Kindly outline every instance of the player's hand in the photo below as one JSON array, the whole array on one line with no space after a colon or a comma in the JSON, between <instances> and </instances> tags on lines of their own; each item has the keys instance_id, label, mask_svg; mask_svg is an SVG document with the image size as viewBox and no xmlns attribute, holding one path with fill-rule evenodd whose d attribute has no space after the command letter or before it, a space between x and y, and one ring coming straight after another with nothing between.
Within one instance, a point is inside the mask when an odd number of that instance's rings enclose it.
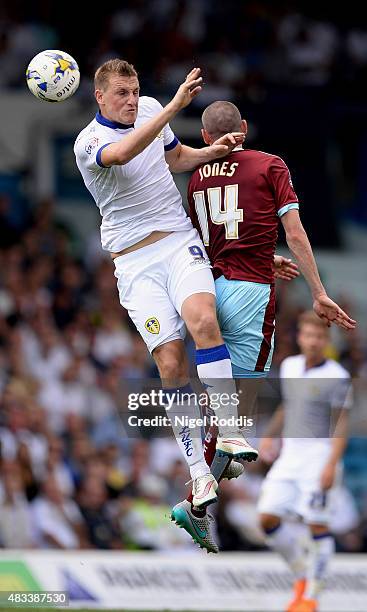
<instances>
[{"instance_id":1,"label":"player's hand","mask_svg":"<svg viewBox=\"0 0 367 612\"><path fill-rule=\"evenodd\" d=\"M290 259L288 259L282 256L274 255L274 266L273 264L274 277L280 279L289 281L297 278L300 274L298 270L298 266Z\"/></svg>"},{"instance_id":2,"label":"player's hand","mask_svg":"<svg viewBox=\"0 0 367 612\"><path fill-rule=\"evenodd\" d=\"M335 478L336 471L336 467L334 463L327 463L324 468L321 474L320 481L320 485L322 490L325 491L329 490L333 485Z\"/></svg>"},{"instance_id":3,"label":"player's hand","mask_svg":"<svg viewBox=\"0 0 367 612\"><path fill-rule=\"evenodd\" d=\"M181 84L171 102L174 105L177 112L189 105L194 97L199 94L202 88L201 86L202 82L202 77L200 76L201 70L200 68L193 68L187 76L183 84Z\"/></svg>"},{"instance_id":4,"label":"player's hand","mask_svg":"<svg viewBox=\"0 0 367 612\"><path fill-rule=\"evenodd\" d=\"M210 145L207 149L208 155L208 159L210 160L226 156L236 147L240 145L244 142L245 138L245 134L242 132L231 132L233 133L228 133L219 138Z\"/></svg>"},{"instance_id":5,"label":"player's hand","mask_svg":"<svg viewBox=\"0 0 367 612\"><path fill-rule=\"evenodd\" d=\"M322 294L315 298L313 305L313 309L316 314L327 323L328 327L333 323L346 330L350 330L356 328L356 321L352 319L334 302L325 294Z\"/></svg>"}]
</instances>

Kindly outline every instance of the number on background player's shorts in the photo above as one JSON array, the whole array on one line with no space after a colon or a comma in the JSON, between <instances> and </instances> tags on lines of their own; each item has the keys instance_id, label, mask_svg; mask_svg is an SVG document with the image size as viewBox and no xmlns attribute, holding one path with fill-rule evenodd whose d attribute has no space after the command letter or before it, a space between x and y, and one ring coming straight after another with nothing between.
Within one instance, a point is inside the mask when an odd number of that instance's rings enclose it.
<instances>
[{"instance_id":1,"label":"number on background player's shorts","mask_svg":"<svg viewBox=\"0 0 367 612\"><path fill-rule=\"evenodd\" d=\"M310 508L315 509L321 509L326 507L327 499L327 492L323 491L316 491L311 493L309 504Z\"/></svg>"}]
</instances>

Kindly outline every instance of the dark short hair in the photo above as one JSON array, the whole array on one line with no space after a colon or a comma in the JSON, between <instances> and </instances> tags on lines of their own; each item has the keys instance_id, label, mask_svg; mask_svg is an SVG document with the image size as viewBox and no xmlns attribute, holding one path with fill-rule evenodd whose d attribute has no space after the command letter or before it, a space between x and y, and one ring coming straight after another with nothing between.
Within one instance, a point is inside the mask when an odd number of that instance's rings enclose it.
<instances>
[{"instance_id":1,"label":"dark short hair","mask_svg":"<svg viewBox=\"0 0 367 612\"><path fill-rule=\"evenodd\" d=\"M205 130L212 136L220 137L226 133L240 131L241 129L241 114L238 108L233 103L226 101L216 101L209 105L204 111L202 115L202 123Z\"/></svg>"},{"instance_id":2,"label":"dark short hair","mask_svg":"<svg viewBox=\"0 0 367 612\"><path fill-rule=\"evenodd\" d=\"M110 76L113 74L120 76L133 77L138 77L138 74L133 65L124 60L116 58L107 61L98 68L95 74L94 81L95 89L105 89L108 84Z\"/></svg>"}]
</instances>

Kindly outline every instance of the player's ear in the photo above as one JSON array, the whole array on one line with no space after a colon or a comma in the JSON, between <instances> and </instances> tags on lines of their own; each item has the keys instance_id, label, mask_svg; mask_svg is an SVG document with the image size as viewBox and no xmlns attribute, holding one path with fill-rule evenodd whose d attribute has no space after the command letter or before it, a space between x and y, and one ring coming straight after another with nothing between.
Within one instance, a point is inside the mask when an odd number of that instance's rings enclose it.
<instances>
[{"instance_id":1,"label":"player's ear","mask_svg":"<svg viewBox=\"0 0 367 612\"><path fill-rule=\"evenodd\" d=\"M99 105L103 102L103 91L99 89L96 89L95 92L95 96L96 100Z\"/></svg>"},{"instance_id":2,"label":"player's ear","mask_svg":"<svg viewBox=\"0 0 367 612\"><path fill-rule=\"evenodd\" d=\"M248 130L248 125L246 120L242 119L241 122L241 129L242 131L245 135L246 137Z\"/></svg>"},{"instance_id":3,"label":"player's ear","mask_svg":"<svg viewBox=\"0 0 367 612\"><path fill-rule=\"evenodd\" d=\"M205 129L201 129L201 133L203 140L207 146L211 144L209 136L206 130Z\"/></svg>"}]
</instances>

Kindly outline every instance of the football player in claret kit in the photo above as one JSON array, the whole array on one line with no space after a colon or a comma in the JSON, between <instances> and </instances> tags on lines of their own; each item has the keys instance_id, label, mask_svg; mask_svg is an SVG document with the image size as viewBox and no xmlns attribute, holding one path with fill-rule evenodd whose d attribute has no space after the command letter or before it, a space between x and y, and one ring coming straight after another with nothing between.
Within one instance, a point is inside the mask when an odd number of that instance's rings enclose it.
<instances>
[{"instance_id":1,"label":"football player in claret kit","mask_svg":"<svg viewBox=\"0 0 367 612\"><path fill-rule=\"evenodd\" d=\"M222 157L243 140L243 134L226 134L212 144L201 149L194 149L181 144L170 128L169 121L200 93L202 81L199 68L193 68L170 102L163 108L156 99L145 96L139 97L139 82L135 68L124 60L114 59L103 64L95 73L95 95L99 108L96 116L78 136L74 148L77 164L86 186L94 198L102 216L101 231L102 246L113 257L120 302L125 307L156 361L167 397L175 399L169 413L177 442L190 469L195 505L202 508L215 501L217 484L204 457L200 427L183 428L174 416L183 414L194 422L201 417L200 406L193 401L184 401L193 392L189 385L189 369L183 341L185 323L197 347L196 358L198 374L203 383L210 380L209 396L235 390L228 350L223 341L216 317L214 281L204 246L186 213L171 173L190 170L205 162ZM247 459L256 458L258 454L235 429L223 426L219 432L223 452ZM229 410L237 417L237 407L234 403ZM221 405L216 412L220 418L222 409Z\"/></svg>"},{"instance_id":2,"label":"football player in claret kit","mask_svg":"<svg viewBox=\"0 0 367 612\"><path fill-rule=\"evenodd\" d=\"M282 445L280 453L264 480L258 506L260 521L266 535L267 544L284 558L295 576L294 596L287 608L287 612L315 612L318 608L318 597L328 565L334 551L334 541L329 529L332 494L332 488L340 473L340 463L346 443L346 414L351 405L351 392L349 374L342 366L333 360L325 358L325 350L329 342L329 335L327 325L311 311L303 313L299 320L298 343L302 353L286 358L280 368L282 403L269 424L266 434L273 437L264 438L260 444L260 454L265 462L272 462L274 451L274 436L282 435ZM302 518L308 526L310 535L308 556L293 521L282 521L291 515Z\"/></svg>"},{"instance_id":3,"label":"football player in claret kit","mask_svg":"<svg viewBox=\"0 0 367 612\"><path fill-rule=\"evenodd\" d=\"M188 185L188 199L191 219L201 235L213 268L217 302L217 315L221 331L230 355L234 379L252 379L240 381L244 388L243 397L248 398L253 379L265 377L270 368L272 358L275 315L274 274L274 256L280 219L285 230L287 242L310 288L315 313L328 324L334 323L347 330L355 328L355 322L334 302L329 298L321 282L309 240L300 220L298 199L287 166L279 156L244 148L241 143L224 158L202 164L193 174ZM208 106L202 116L202 136L208 146L228 131L247 133L247 125L236 106L227 101L217 101ZM218 547L206 544L214 538L201 539L199 535L205 510L197 512L191 497L175 506L171 518L209 551L215 551ZM211 462L213 455L206 460Z\"/></svg>"}]
</instances>

